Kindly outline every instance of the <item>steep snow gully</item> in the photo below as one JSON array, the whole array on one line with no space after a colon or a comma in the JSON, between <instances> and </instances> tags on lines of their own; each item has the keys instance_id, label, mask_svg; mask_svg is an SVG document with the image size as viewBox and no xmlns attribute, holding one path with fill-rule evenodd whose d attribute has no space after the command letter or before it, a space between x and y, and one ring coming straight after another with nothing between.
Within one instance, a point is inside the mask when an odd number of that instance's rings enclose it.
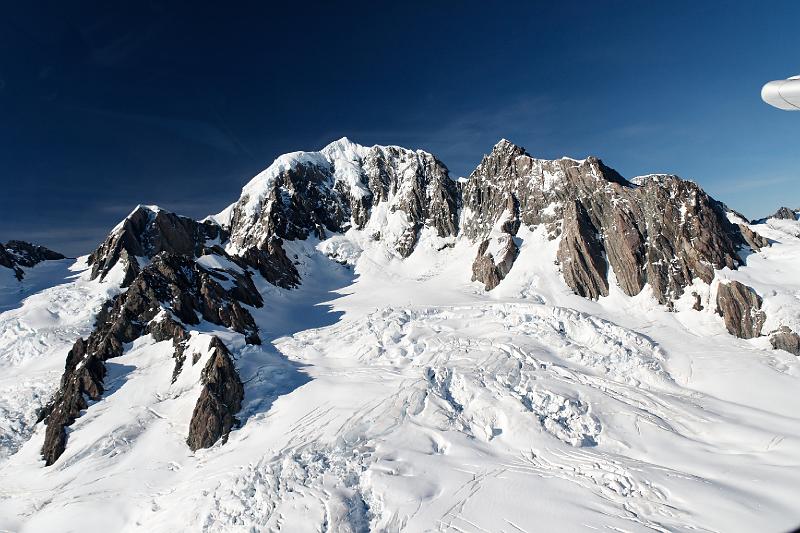
<instances>
[{"instance_id":1,"label":"steep snow gully","mask_svg":"<svg viewBox=\"0 0 800 533\"><path fill-rule=\"evenodd\" d=\"M800 524L800 416L796 404L800 381L800 220L791 208L752 223L704 193L698 185L674 176L654 175L627 180L595 158L542 161L503 139L467 179L454 180L433 154L396 147L364 147L342 138L318 152L286 153L244 187L240 198L221 213L198 222L152 206L139 206L89 255L73 260L44 257L27 267L16 251L0 271L0 531L589 531L788 531Z\"/></svg>"}]
</instances>

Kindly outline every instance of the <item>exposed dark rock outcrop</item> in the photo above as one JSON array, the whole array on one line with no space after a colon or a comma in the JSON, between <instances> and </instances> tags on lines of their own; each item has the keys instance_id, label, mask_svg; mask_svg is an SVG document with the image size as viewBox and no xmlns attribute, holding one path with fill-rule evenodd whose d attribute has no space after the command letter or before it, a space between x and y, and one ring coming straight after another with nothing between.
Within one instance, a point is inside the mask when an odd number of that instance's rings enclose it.
<instances>
[{"instance_id":1,"label":"exposed dark rock outcrop","mask_svg":"<svg viewBox=\"0 0 800 533\"><path fill-rule=\"evenodd\" d=\"M779 208L770 218L789 220L797 220L797 215L796 211L784 206Z\"/></svg>"},{"instance_id":2,"label":"exposed dark rock outcrop","mask_svg":"<svg viewBox=\"0 0 800 533\"><path fill-rule=\"evenodd\" d=\"M702 298L697 292L693 292L692 295L694 302L692 308L697 311L701 311L705 308L702 304Z\"/></svg>"},{"instance_id":3,"label":"exposed dark rock outcrop","mask_svg":"<svg viewBox=\"0 0 800 533\"><path fill-rule=\"evenodd\" d=\"M569 205L564 216L564 226L557 256L565 281L580 296L596 299L600 296L608 296L607 267L603 245L598 232L581 202L576 200Z\"/></svg>"},{"instance_id":4,"label":"exposed dark rock outcrop","mask_svg":"<svg viewBox=\"0 0 800 533\"><path fill-rule=\"evenodd\" d=\"M64 255L49 249L45 247L18 240L10 240L4 246L6 251L14 257L16 264L25 267L32 267L44 261L51 260L59 260L67 258Z\"/></svg>"},{"instance_id":5,"label":"exposed dark rock outcrop","mask_svg":"<svg viewBox=\"0 0 800 533\"><path fill-rule=\"evenodd\" d=\"M793 209L783 206L776 211L776 212L769 216L753 220L752 223L755 224L762 224L767 223L770 219L783 220L787 220L796 221L800 219L800 209Z\"/></svg>"},{"instance_id":6,"label":"exposed dark rock outcrop","mask_svg":"<svg viewBox=\"0 0 800 533\"><path fill-rule=\"evenodd\" d=\"M770 246L770 240L755 232L744 224L738 224L739 229L745 241L752 250L757 251L761 250L763 248Z\"/></svg>"},{"instance_id":7,"label":"exposed dark rock outcrop","mask_svg":"<svg viewBox=\"0 0 800 533\"><path fill-rule=\"evenodd\" d=\"M477 256L472 266L472 281L478 281L483 282L487 291L494 289L506 276L510 271L513 264L518 254L519 250L513 238L510 234L505 233L497 238L497 258L487 250L490 244L490 239L485 240L479 247Z\"/></svg>"},{"instance_id":8,"label":"exposed dark rock outcrop","mask_svg":"<svg viewBox=\"0 0 800 533\"><path fill-rule=\"evenodd\" d=\"M125 270L122 286L129 286L140 270L136 257L151 258L162 252L193 257L202 255L208 242L220 242L226 239L227 235L218 224L210 221L200 222L157 208L140 205L113 230L104 242L88 257L88 263L92 268L92 278L104 279L110 270L122 259Z\"/></svg>"},{"instance_id":9,"label":"exposed dark rock outcrop","mask_svg":"<svg viewBox=\"0 0 800 533\"><path fill-rule=\"evenodd\" d=\"M799 335L786 326L783 326L770 335L770 341L773 348L784 350L797 356L800 356L800 335Z\"/></svg>"},{"instance_id":10,"label":"exposed dark rock outcrop","mask_svg":"<svg viewBox=\"0 0 800 533\"><path fill-rule=\"evenodd\" d=\"M240 409L244 394L244 389L229 352L225 346L217 337L213 337L210 346L212 353L202 372L201 379L203 387L192 416L187 443L192 450L210 447L220 439L225 442L232 427L239 422L234 417Z\"/></svg>"},{"instance_id":11,"label":"exposed dark rock outcrop","mask_svg":"<svg viewBox=\"0 0 800 533\"><path fill-rule=\"evenodd\" d=\"M479 281L485 284L485 290L489 291L495 288L506 276L510 271L519 253L519 248L514 238L519 229L520 225L517 199L512 195L508 195L506 202L505 218L497 223L497 233L490 236L482 242L478 249L477 255L472 266L472 281Z\"/></svg>"},{"instance_id":12,"label":"exposed dark rock outcrop","mask_svg":"<svg viewBox=\"0 0 800 533\"><path fill-rule=\"evenodd\" d=\"M45 247L18 240L11 240L4 244L0 243L0 266L12 269L17 279L22 280L24 276L24 272L22 267L30 268L44 261L65 259L66 257Z\"/></svg>"},{"instance_id":13,"label":"exposed dark rock outcrop","mask_svg":"<svg viewBox=\"0 0 800 533\"><path fill-rule=\"evenodd\" d=\"M13 256L6 250L4 246L0 244L0 267L8 268L14 270L15 275L19 281L21 280L24 274L21 269L17 267L16 263Z\"/></svg>"},{"instance_id":14,"label":"exposed dark rock outcrop","mask_svg":"<svg viewBox=\"0 0 800 533\"><path fill-rule=\"evenodd\" d=\"M607 265L611 267L622 290L629 295L638 294L647 282L660 303L671 304L696 277L710 284L716 268L738 268L742 261L737 252L744 246L760 246L757 238L728 220L725 206L711 198L696 184L671 175L652 175L628 181L593 156L581 161L566 158L553 161L534 159L521 148L503 139L483 160L464 185L462 231L470 239L482 242L504 210L505 196L512 191L518 200L521 223L530 226L543 224L552 239L565 232L559 254L565 280L576 293L593 298L607 293Z\"/></svg>"},{"instance_id":15,"label":"exposed dark rock outcrop","mask_svg":"<svg viewBox=\"0 0 800 533\"><path fill-rule=\"evenodd\" d=\"M104 391L105 361L122 355L125 344L149 332L158 341L172 339L175 346L176 373L180 371L184 356L183 351L188 335L183 325L198 324L201 318L218 325L223 325L243 334L249 343L260 343L256 325L251 315L241 304L262 305L262 300L247 271L232 269L206 269L189 257L162 252L137 274L127 291L118 296L98 315L96 327L87 340L79 339L68 355L59 390L47 410L45 421L47 425L42 455L47 465L51 465L63 453L66 443L66 428L80 415L80 411L88 407L87 399L98 401Z\"/></svg>"},{"instance_id":16,"label":"exposed dark rock outcrop","mask_svg":"<svg viewBox=\"0 0 800 533\"><path fill-rule=\"evenodd\" d=\"M386 201L389 212L404 212L407 223L405 230L390 244L400 256L406 257L414 250L421 229L426 226L435 229L439 236L451 236L457 233L458 190L455 183L449 178L447 168L431 154L394 147L359 147L342 138L311 157L280 160L267 170L258 191L245 190L243 196L232 208L230 219L231 241L242 255L248 255L252 249L263 250L265 239L305 239L312 234L322 238L329 232L341 232L352 226L363 229L376 205Z\"/></svg>"},{"instance_id":17,"label":"exposed dark rock outcrop","mask_svg":"<svg viewBox=\"0 0 800 533\"><path fill-rule=\"evenodd\" d=\"M241 255L243 262L255 269L270 283L285 288L291 288L300 284L300 275L293 263L287 256L283 247L283 241L278 237L272 237L263 241L259 246L255 246L245 249Z\"/></svg>"},{"instance_id":18,"label":"exposed dark rock outcrop","mask_svg":"<svg viewBox=\"0 0 800 533\"><path fill-rule=\"evenodd\" d=\"M718 287L717 294L717 312L723 317L727 330L732 334L740 338L748 339L760 336L763 325L766 319L765 313L761 310L762 298L751 288L737 281L732 281L725 283L721 282Z\"/></svg>"},{"instance_id":19,"label":"exposed dark rock outcrop","mask_svg":"<svg viewBox=\"0 0 800 533\"><path fill-rule=\"evenodd\" d=\"M88 400L98 400L103 392L103 380L106 374L106 369L102 359L103 355L96 353L87 353L91 347L80 337L75 343L67 356L66 367L56 399L46 407L43 418L48 422L41 454L47 466L52 465L65 450L66 442L66 426L71 425L84 409L88 407ZM118 346L113 343L97 345L109 354Z\"/></svg>"},{"instance_id":20,"label":"exposed dark rock outcrop","mask_svg":"<svg viewBox=\"0 0 800 533\"><path fill-rule=\"evenodd\" d=\"M372 207L387 198L387 192L396 195L391 210L404 212L410 222L409 229L393 244L402 258L412 254L422 228L428 226L434 229L440 237L453 236L457 233L458 190L455 183L449 178L447 169L443 163L430 154L421 151L411 152L394 147L374 147L366 157L365 167L368 183L378 191L372 194Z\"/></svg>"}]
</instances>

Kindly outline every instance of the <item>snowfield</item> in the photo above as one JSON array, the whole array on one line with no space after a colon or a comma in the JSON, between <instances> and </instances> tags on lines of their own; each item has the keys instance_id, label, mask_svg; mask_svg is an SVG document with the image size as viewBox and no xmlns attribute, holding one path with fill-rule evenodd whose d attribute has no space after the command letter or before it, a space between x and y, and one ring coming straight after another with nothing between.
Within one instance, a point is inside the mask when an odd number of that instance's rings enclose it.
<instances>
[{"instance_id":1,"label":"snowfield","mask_svg":"<svg viewBox=\"0 0 800 533\"><path fill-rule=\"evenodd\" d=\"M88 335L94 323L96 314L108 298L119 291L120 276L111 274L105 283L89 281L84 258L47 261L26 270L23 282L15 280L10 269L0 268L4 277L0 279L0 310L4 310L0 316L0 462L16 451L30 436L38 416L38 411L46 404L57 387L63 370L66 354L78 337Z\"/></svg>"},{"instance_id":2,"label":"snowfield","mask_svg":"<svg viewBox=\"0 0 800 533\"><path fill-rule=\"evenodd\" d=\"M263 346L246 345L243 336L207 322L195 327L183 372L172 383L172 344L143 337L127 346L124 356L108 360L107 392L69 428L69 446L56 464L46 469L40 455L44 431L35 414L57 386L65 356L75 337L89 333L96 310L118 285L110 275L103 284L75 273L0 315L0 531L452 531L456 532L611 531L787 531L800 524L797 496L800 485L800 361L788 352L772 350L767 339L741 340L728 334L720 317L714 314L708 286L697 283L706 311L692 310L691 289L670 313L647 292L628 298L613 282L610 296L591 301L574 295L554 267L557 241L548 241L542 229L520 229L521 253L507 278L490 294L468 279L475 248L464 241L424 234L414 253L403 261L365 231L286 243L287 253L298 263L304 282L297 290L279 289L258 278L265 307L249 309L260 327ZM239 426L224 444L192 453L184 443L212 333L221 337L232 351L246 391ZM800 242L797 223L753 227L775 241L772 247L748 256L745 268L717 275L747 281L763 295L768 316L800 322Z\"/></svg>"}]
</instances>

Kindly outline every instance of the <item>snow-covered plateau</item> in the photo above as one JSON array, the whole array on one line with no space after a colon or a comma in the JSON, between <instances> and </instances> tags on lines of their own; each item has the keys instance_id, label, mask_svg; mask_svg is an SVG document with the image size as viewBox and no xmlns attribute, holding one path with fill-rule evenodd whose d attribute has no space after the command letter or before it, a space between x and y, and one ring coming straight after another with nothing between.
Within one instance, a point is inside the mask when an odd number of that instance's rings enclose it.
<instances>
[{"instance_id":1,"label":"snow-covered plateau","mask_svg":"<svg viewBox=\"0 0 800 533\"><path fill-rule=\"evenodd\" d=\"M479 532L628 531L787 532L800 525L800 357L792 352L800 327L800 224L794 211L750 223L688 181L658 175L627 181L596 159L543 161L506 141L499 142L470 177L456 181L432 154L395 147L363 147L342 138L319 152L287 153L244 187L242 197L220 214L197 221L141 205L88 257L40 261L19 276L0 266L0 531L288 531L434 531Z\"/></svg>"}]
</instances>

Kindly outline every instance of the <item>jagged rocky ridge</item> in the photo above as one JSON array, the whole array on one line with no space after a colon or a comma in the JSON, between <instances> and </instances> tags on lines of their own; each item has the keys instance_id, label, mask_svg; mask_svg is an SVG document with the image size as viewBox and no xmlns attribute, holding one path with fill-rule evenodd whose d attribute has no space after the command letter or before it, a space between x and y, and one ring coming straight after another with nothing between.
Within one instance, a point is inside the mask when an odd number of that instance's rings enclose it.
<instances>
[{"instance_id":1,"label":"jagged rocky ridge","mask_svg":"<svg viewBox=\"0 0 800 533\"><path fill-rule=\"evenodd\" d=\"M226 236L221 227L213 222L200 222L165 211L157 207L139 205L112 231L107 238L88 258L88 263L92 268L92 278L103 280L115 265L122 259L125 272L122 285L127 286L134 280L141 270L137 257L151 258L162 252L193 257L201 255L209 241L222 242Z\"/></svg>"},{"instance_id":2,"label":"jagged rocky ridge","mask_svg":"<svg viewBox=\"0 0 800 533\"><path fill-rule=\"evenodd\" d=\"M107 305L89 339L78 339L69 355L59 391L44 416L47 426L43 457L51 465L65 449L67 427L89 403L102 398L106 359L122 355L123 344L150 333L156 341L171 340L174 346L174 380L185 363L189 326L201 318L244 334L250 343L260 343L256 326L245 305L260 306L263 302L251 279L255 271L275 286L291 289L302 282L299 271L284 249L285 242L361 229L402 259L411 255L424 231L444 240L461 236L477 246L471 276L492 291L512 269L519 253L518 232L522 226L543 226L551 239L560 238L557 257L564 280L576 294L593 299L608 295L612 269L621 290L632 297L648 285L659 301L669 307L696 278L710 285L718 268L735 269L743 263L738 252L770 245L723 205L707 195L697 184L669 175L651 175L628 181L597 158L548 160L536 159L508 141L502 140L463 183L452 180L445 165L429 153L394 147L362 147L342 138L319 152L298 152L282 156L244 187L240 199L220 214L198 222L154 207L138 206L89 257L93 277L102 281L115 266L124 270L122 285L129 289ZM187 443L193 450L224 440L235 425L244 391L230 352L221 340L214 336L209 349L213 352L201 375L202 391L192 416ZM760 335L763 322L760 299L751 288L720 283L717 306L732 334L747 338ZM798 338L792 331L772 332L772 345L791 350ZM226 265L223 269L209 266L210 255Z\"/></svg>"},{"instance_id":3,"label":"jagged rocky ridge","mask_svg":"<svg viewBox=\"0 0 800 533\"><path fill-rule=\"evenodd\" d=\"M88 258L92 278L102 280L116 267L123 269L122 287L129 287L98 316L96 328L87 340L79 339L68 356L59 391L42 416L48 426L42 455L49 466L65 451L67 428L88 404L101 398L105 373L104 361L122 354L123 344L149 333L157 341L172 339L175 349L174 380L185 362L186 324L196 324L198 312L204 320L242 332L250 343L260 342L254 320L239 303L260 306L263 302L252 282L249 267L259 272L269 283L289 289L301 282L298 271L283 249L283 239L299 239L365 226L374 208L381 205L385 219L394 217L399 233L387 235L399 256L409 256L424 225L434 227L441 236L456 235L457 189L445 166L428 153L392 147L363 148L343 140L316 154L291 154L280 159L244 190L241 200L231 207L224 225L214 217L199 222L155 207L138 206ZM231 431L244 391L227 347L215 337L212 356L202 374L203 389L192 417L187 444L193 449L211 445ZM234 265L221 271L204 267L202 259L213 254ZM230 289L223 289L219 279L234 283Z\"/></svg>"},{"instance_id":4,"label":"jagged rocky ridge","mask_svg":"<svg viewBox=\"0 0 800 533\"><path fill-rule=\"evenodd\" d=\"M190 338L185 326L198 324L202 320L227 327L244 335L248 343L259 344L260 340L254 320L242 304L259 306L263 303L248 271L234 264L224 269L206 267L189 257L161 250L147 266L139 270L126 291L111 301L98 317L95 329L87 339L78 339L68 355L59 390L43 415L47 427L42 453L47 465L53 464L64 451L67 439L66 428L89 406L88 401L99 401L104 391L103 381L106 374L105 361L123 354L124 344L150 333L156 341L172 340L175 348L175 377L184 363L186 342ZM203 431L202 439L191 432L187 439L191 446L197 443L208 445L227 434L232 424L233 416L240 406L241 394L236 398L235 391L242 391L238 376L227 371L204 385L218 389L233 388L234 392L222 396L215 402L199 401L192 420L192 431ZM221 341L216 341L213 359L215 366L233 368L229 352L219 348ZM228 379L232 384L219 383L219 379ZM210 424L214 419L226 422Z\"/></svg>"},{"instance_id":5,"label":"jagged rocky ridge","mask_svg":"<svg viewBox=\"0 0 800 533\"><path fill-rule=\"evenodd\" d=\"M770 219L785 220L797 221L800 216L800 210L794 209L794 210L784 206L782 206L772 215L768 217L760 219L754 220L753 223L763 223Z\"/></svg>"},{"instance_id":6,"label":"jagged rocky ridge","mask_svg":"<svg viewBox=\"0 0 800 533\"><path fill-rule=\"evenodd\" d=\"M65 259L66 257L45 247L18 240L11 240L4 244L0 243L0 266L8 268L13 270L16 278L21 281L24 277L24 272L23 267L30 268L44 261Z\"/></svg>"},{"instance_id":7,"label":"jagged rocky ridge","mask_svg":"<svg viewBox=\"0 0 800 533\"><path fill-rule=\"evenodd\" d=\"M260 249L271 239L304 239L310 235L322 238L328 233L345 231L350 228L364 229L371 221L379 234L375 236L385 241L403 258L411 254L424 227L432 228L440 236L456 236L457 229L458 190L445 165L429 153L390 146L363 147L342 139L315 153L296 153L283 156L246 186L240 199L228 209L225 216L231 235L230 243L242 255L248 255L248 250ZM394 222L394 232L381 223L388 220Z\"/></svg>"},{"instance_id":8,"label":"jagged rocky ridge","mask_svg":"<svg viewBox=\"0 0 800 533\"><path fill-rule=\"evenodd\" d=\"M507 207L510 195L517 204L520 222L528 226L545 225L552 239L562 235L558 256L565 280L575 293L591 298L608 295L608 269L612 268L621 289L628 295L637 295L647 283L660 303L670 305L696 277L710 284L715 270L727 267L735 270L742 262L738 252L745 245L757 250L768 243L743 225L733 224L728 220L726 207L710 197L695 183L669 175L650 175L629 182L594 156L582 161L565 158L553 161L535 159L521 148L503 139L483 160L464 185L462 197L463 207L461 231L470 239L476 240L485 237Z\"/></svg>"}]
</instances>

